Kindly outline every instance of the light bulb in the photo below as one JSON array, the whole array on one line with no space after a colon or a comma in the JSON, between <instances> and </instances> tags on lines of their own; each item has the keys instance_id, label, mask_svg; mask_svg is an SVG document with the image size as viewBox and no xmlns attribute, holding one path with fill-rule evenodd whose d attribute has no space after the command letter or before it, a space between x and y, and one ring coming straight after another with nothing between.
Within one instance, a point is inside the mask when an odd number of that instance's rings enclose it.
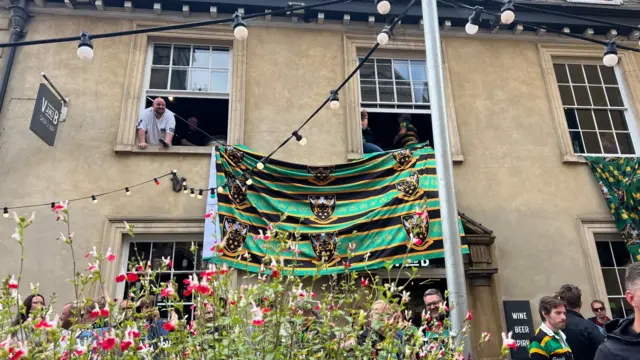
<instances>
[{"instance_id":1,"label":"light bulb","mask_svg":"<svg viewBox=\"0 0 640 360\"><path fill-rule=\"evenodd\" d=\"M387 44L389 40L389 36L388 33L384 32L379 33L379 34L377 37L377 42L382 46L386 45Z\"/></svg>"},{"instance_id":2,"label":"light bulb","mask_svg":"<svg viewBox=\"0 0 640 360\"><path fill-rule=\"evenodd\" d=\"M131 195L131 192L129 188L127 187L126 186L125 191L126 195L129 196Z\"/></svg>"},{"instance_id":3,"label":"light bulb","mask_svg":"<svg viewBox=\"0 0 640 360\"><path fill-rule=\"evenodd\" d=\"M619 59L617 55L618 54L613 54L612 53L604 55L603 60L604 65L608 67L613 67L616 65L617 65Z\"/></svg>"},{"instance_id":4,"label":"light bulb","mask_svg":"<svg viewBox=\"0 0 640 360\"><path fill-rule=\"evenodd\" d=\"M8 218L9 216L8 208L6 206L3 210L3 216L4 218Z\"/></svg>"},{"instance_id":5,"label":"light bulb","mask_svg":"<svg viewBox=\"0 0 640 360\"><path fill-rule=\"evenodd\" d=\"M195 197L195 190L192 188L190 191L190 196L191 198Z\"/></svg>"},{"instance_id":6,"label":"light bulb","mask_svg":"<svg viewBox=\"0 0 640 360\"><path fill-rule=\"evenodd\" d=\"M92 60L94 55L92 42L90 36L87 32L81 32L80 39L78 45L77 51L77 55L80 59L84 61L88 61Z\"/></svg>"},{"instance_id":7,"label":"light bulb","mask_svg":"<svg viewBox=\"0 0 640 360\"><path fill-rule=\"evenodd\" d=\"M173 96L169 96L168 99L169 101L173 102L174 101L174 97Z\"/></svg>"},{"instance_id":8,"label":"light bulb","mask_svg":"<svg viewBox=\"0 0 640 360\"><path fill-rule=\"evenodd\" d=\"M203 198L203 196L199 194L197 195L197 199L199 199L199 200Z\"/></svg>"},{"instance_id":9,"label":"light bulb","mask_svg":"<svg viewBox=\"0 0 640 360\"><path fill-rule=\"evenodd\" d=\"M187 186L185 185L183 185L183 193L186 194L187 194L189 190Z\"/></svg>"},{"instance_id":10,"label":"light bulb","mask_svg":"<svg viewBox=\"0 0 640 360\"><path fill-rule=\"evenodd\" d=\"M248 185L252 185L253 183L252 178L251 180L250 178L246 180L246 184Z\"/></svg>"},{"instance_id":11,"label":"light bulb","mask_svg":"<svg viewBox=\"0 0 640 360\"><path fill-rule=\"evenodd\" d=\"M263 163L259 161L256 166L259 170L260 170L264 169L264 165Z\"/></svg>"},{"instance_id":12,"label":"light bulb","mask_svg":"<svg viewBox=\"0 0 640 360\"><path fill-rule=\"evenodd\" d=\"M476 34L478 32L479 28L479 26L471 23L467 23L465 27L465 30L467 34L472 35Z\"/></svg>"},{"instance_id":13,"label":"light bulb","mask_svg":"<svg viewBox=\"0 0 640 360\"><path fill-rule=\"evenodd\" d=\"M221 186L220 185L217 189L218 193L222 193L224 190L225 189Z\"/></svg>"},{"instance_id":14,"label":"light bulb","mask_svg":"<svg viewBox=\"0 0 640 360\"><path fill-rule=\"evenodd\" d=\"M244 25L240 25L234 28L234 36L239 40L243 40L247 39L248 35L248 30Z\"/></svg>"},{"instance_id":15,"label":"light bulb","mask_svg":"<svg viewBox=\"0 0 640 360\"><path fill-rule=\"evenodd\" d=\"M97 197L94 195L92 195L91 198L93 203L97 203L98 201Z\"/></svg>"},{"instance_id":16,"label":"light bulb","mask_svg":"<svg viewBox=\"0 0 640 360\"><path fill-rule=\"evenodd\" d=\"M307 139L304 137L303 137L298 141L299 143L299 144L303 146L307 144Z\"/></svg>"},{"instance_id":17,"label":"light bulb","mask_svg":"<svg viewBox=\"0 0 640 360\"><path fill-rule=\"evenodd\" d=\"M337 108L338 110L340 106L340 102L337 100L332 100L330 103L330 108L336 110Z\"/></svg>"},{"instance_id":18,"label":"light bulb","mask_svg":"<svg viewBox=\"0 0 640 360\"><path fill-rule=\"evenodd\" d=\"M515 15L514 11L510 10L506 10L502 12L501 17L501 22L508 25L512 23L515 19Z\"/></svg>"},{"instance_id":19,"label":"light bulb","mask_svg":"<svg viewBox=\"0 0 640 360\"><path fill-rule=\"evenodd\" d=\"M376 7L378 12L382 15L384 15L390 12L391 6L390 2L387 0L378 0L377 3Z\"/></svg>"}]
</instances>

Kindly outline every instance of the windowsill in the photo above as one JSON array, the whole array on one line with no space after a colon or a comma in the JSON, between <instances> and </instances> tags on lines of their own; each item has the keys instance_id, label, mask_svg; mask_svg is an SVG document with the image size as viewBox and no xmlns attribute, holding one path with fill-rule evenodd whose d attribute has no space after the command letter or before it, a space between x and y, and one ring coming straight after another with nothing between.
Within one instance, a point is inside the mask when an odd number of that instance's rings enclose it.
<instances>
[{"instance_id":1,"label":"windowsill","mask_svg":"<svg viewBox=\"0 0 640 360\"><path fill-rule=\"evenodd\" d=\"M563 156L563 163L569 164L573 163L574 164L582 164L587 163L587 160L581 155L571 154L567 154Z\"/></svg>"},{"instance_id":2,"label":"windowsill","mask_svg":"<svg viewBox=\"0 0 640 360\"><path fill-rule=\"evenodd\" d=\"M348 161L362 159L364 154L360 153L349 152L347 156ZM463 163L465 157L461 154L452 154L452 162L455 164L459 164ZM582 161L586 163L586 160Z\"/></svg>"},{"instance_id":3,"label":"windowsill","mask_svg":"<svg viewBox=\"0 0 640 360\"><path fill-rule=\"evenodd\" d=\"M117 153L138 153L161 154L159 153L168 154L205 154L210 155L212 151L212 146L173 146L169 148L165 148L161 146L150 146L146 149L141 149L134 145L116 145L113 150Z\"/></svg>"}]
</instances>

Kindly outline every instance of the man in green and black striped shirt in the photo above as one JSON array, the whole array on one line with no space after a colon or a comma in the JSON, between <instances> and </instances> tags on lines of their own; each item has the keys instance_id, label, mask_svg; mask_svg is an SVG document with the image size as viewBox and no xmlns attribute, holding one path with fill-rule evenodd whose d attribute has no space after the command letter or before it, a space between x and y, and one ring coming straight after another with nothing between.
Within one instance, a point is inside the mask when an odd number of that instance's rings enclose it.
<instances>
[{"instance_id":1,"label":"man in green and black striped shirt","mask_svg":"<svg viewBox=\"0 0 640 360\"><path fill-rule=\"evenodd\" d=\"M543 323L536 331L530 342L529 349L529 353L531 360L574 360L573 354L566 341L566 337L561 330L565 328L566 324L566 311L564 303L556 297L546 296L540 300L539 309Z\"/></svg>"},{"instance_id":2,"label":"man in green and black striped shirt","mask_svg":"<svg viewBox=\"0 0 640 360\"><path fill-rule=\"evenodd\" d=\"M394 140L394 144L399 144L402 148L406 148L419 143L418 132L414 125L411 122L411 115L407 114L403 114L398 117L399 131Z\"/></svg>"}]
</instances>

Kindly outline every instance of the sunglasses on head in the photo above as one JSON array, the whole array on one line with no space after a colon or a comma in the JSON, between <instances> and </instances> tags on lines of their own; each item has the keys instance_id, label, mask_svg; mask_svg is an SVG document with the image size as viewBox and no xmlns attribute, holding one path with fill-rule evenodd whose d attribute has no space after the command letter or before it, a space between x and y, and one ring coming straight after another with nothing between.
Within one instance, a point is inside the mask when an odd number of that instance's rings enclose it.
<instances>
[{"instance_id":1,"label":"sunglasses on head","mask_svg":"<svg viewBox=\"0 0 640 360\"><path fill-rule=\"evenodd\" d=\"M592 308L592 311L595 312L599 312L604 311L604 307L599 307L597 308Z\"/></svg>"}]
</instances>

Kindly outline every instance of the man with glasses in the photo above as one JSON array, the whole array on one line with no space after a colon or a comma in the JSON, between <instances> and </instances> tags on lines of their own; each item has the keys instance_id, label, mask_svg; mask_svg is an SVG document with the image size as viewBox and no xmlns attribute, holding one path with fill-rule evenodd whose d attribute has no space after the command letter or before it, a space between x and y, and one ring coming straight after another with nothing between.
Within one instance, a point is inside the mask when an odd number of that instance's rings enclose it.
<instances>
[{"instance_id":1,"label":"man with glasses","mask_svg":"<svg viewBox=\"0 0 640 360\"><path fill-rule=\"evenodd\" d=\"M610 321L606 313L605 305L603 301L599 300L594 300L591 304L591 309L595 316L587 319L596 324L604 335L604 325Z\"/></svg>"},{"instance_id":2,"label":"man with glasses","mask_svg":"<svg viewBox=\"0 0 640 360\"><path fill-rule=\"evenodd\" d=\"M640 262L636 262L626 269L625 284L625 297L634 310L634 315L623 319L615 319L605 324L605 328L607 339L598 349L594 360L631 360L640 358Z\"/></svg>"}]
</instances>

